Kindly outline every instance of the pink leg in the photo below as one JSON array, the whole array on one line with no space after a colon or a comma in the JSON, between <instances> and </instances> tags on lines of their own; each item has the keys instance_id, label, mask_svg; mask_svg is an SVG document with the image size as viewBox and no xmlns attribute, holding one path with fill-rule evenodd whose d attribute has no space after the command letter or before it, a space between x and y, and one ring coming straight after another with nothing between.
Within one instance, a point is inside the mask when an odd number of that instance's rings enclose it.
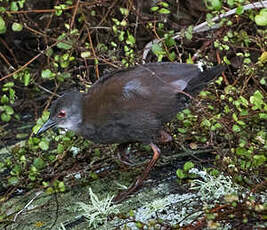
<instances>
[{"instance_id":1,"label":"pink leg","mask_svg":"<svg viewBox=\"0 0 267 230\"><path fill-rule=\"evenodd\" d=\"M126 190L118 194L113 200L113 202L118 203L126 199L128 195L129 195L133 193L142 185L144 181L147 177L150 171L154 166L158 159L160 155L160 150L155 144L151 143L150 145L153 151L153 156L142 175L140 175L134 183Z\"/></svg>"}]
</instances>

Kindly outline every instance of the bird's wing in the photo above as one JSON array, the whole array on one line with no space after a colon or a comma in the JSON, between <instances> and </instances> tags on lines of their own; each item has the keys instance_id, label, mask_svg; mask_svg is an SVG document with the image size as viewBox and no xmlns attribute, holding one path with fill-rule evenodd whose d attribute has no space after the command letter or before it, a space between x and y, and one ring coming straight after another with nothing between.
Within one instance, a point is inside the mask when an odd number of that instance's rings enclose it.
<instances>
[{"instance_id":1,"label":"bird's wing","mask_svg":"<svg viewBox=\"0 0 267 230\"><path fill-rule=\"evenodd\" d=\"M200 71L197 66L193 65L173 63L153 63L145 65L141 65L126 71L121 71L111 74L97 82L92 86L85 98L87 101L86 105L87 117L94 117L98 116L105 120L114 115L123 114L132 113L140 111L155 113L155 114L168 113L168 110L175 110L171 107L175 106L175 95L186 88L189 81L200 73ZM88 111L90 111L90 115L88 115Z\"/></svg>"}]
</instances>

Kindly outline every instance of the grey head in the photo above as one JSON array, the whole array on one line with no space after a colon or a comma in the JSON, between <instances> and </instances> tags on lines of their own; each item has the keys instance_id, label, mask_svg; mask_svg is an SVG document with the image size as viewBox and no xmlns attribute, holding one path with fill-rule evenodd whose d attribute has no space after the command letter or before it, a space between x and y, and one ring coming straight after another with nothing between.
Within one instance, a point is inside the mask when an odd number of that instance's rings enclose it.
<instances>
[{"instance_id":1,"label":"grey head","mask_svg":"<svg viewBox=\"0 0 267 230\"><path fill-rule=\"evenodd\" d=\"M76 132L78 131L82 121L82 94L76 91L72 91L64 94L55 101L53 103L50 109L50 116L46 123L41 127L37 133L37 135L38 135L55 126L56 127L64 128Z\"/></svg>"}]
</instances>

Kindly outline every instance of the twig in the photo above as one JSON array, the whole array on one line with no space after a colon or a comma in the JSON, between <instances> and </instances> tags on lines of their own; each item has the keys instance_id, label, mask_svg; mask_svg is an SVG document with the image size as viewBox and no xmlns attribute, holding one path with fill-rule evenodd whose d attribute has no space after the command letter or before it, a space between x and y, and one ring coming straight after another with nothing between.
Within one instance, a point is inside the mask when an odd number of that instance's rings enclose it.
<instances>
[{"instance_id":1,"label":"twig","mask_svg":"<svg viewBox=\"0 0 267 230\"><path fill-rule=\"evenodd\" d=\"M72 29L75 19L77 12L77 10L79 6L80 0L77 0L74 10L71 22L70 27L70 29Z\"/></svg>"},{"instance_id":2,"label":"twig","mask_svg":"<svg viewBox=\"0 0 267 230\"><path fill-rule=\"evenodd\" d=\"M35 85L44 91L54 96L60 97L61 96L47 89L39 84L34 82L33 84Z\"/></svg>"},{"instance_id":3,"label":"twig","mask_svg":"<svg viewBox=\"0 0 267 230\"><path fill-rule=\"evenodd\" d=\"M29 207L29 206L37 197L43 193L43 191L38 191L40 192L37 192L35 196L25 205L23 209L18 212L15 216L13 220L15 222L18 216L19 215L25 210Z\"/></svg>"},{"instance_id":4,"label":"twig","mask_svg":"<svg viewBox=\"0 0 267 230\"><path fill-rule=\"evenodd\" d=\"M16 74L21 71L35 60L40 57L43 53L44 52L40 52L39 54L34 57L18 69L15 71L1 78L0 77L0 81L2 81L14 75L15 74Z\"/></svg>"},{"instance_id":5,"label":"twig","mask_svg":"<svg viewBox=\"0 0 267 230\"><path fill-rule=\"evenodd\" d=\"M3 52L0 52L0 56L6 63L9 67L10 68L14 69L14 68L7 59L2 53Z\"/></svg>"},{"instance_id":6,"label":"twig","mask_svg":"<svg viewBox=\"0 0 267 230\"><path fill-rule=\"evenodd\" d=\"M90 44L93 55L95 60L97 60L97 58L94 47L91 37L90 31L88 27L89 26L86 26L87 34L88 32L88 37ZM99 77L99 72L98 65L99 64L95 63L95 70L97 79L99 79L100 75Z\"/></svg>"},{"instance_id":7,"label":"twig","mask_svg":"<svg viewBox=\"0 0 267 230\"><path fill-rule=\"evenodd\" d=\"M87 25L85 25L87 32L88 36L88 40L89 40L92 52L95 60L98 60L96 55L94 47L91 36L90 31L88 27L89 24L88 21L87 21L85 16L84 15L85 23ZM95 64L95 70L97 79L99 79L100 75L99 74L98 64L96 62Z\"/></svg>"}]
</instances>

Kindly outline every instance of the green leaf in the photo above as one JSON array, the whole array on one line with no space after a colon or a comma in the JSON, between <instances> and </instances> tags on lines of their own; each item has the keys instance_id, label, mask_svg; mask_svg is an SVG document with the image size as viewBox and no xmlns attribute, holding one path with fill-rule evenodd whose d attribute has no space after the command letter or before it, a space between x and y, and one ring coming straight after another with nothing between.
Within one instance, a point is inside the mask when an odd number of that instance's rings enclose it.
<instances>
[{"instance_id":1,"label":"green leaf","mask_svg":"<svg viewBox=\"0 0 267 230\"><path fill-rule=\"evenodd\" d=\"M120 23L121 26L125 27L127 24L127 22L124 18Z\"/></svg>"},{"instance_id":2,"label":"green leaf","mask_svg":"<svg viewBox=\"0 0 267 230\"><path fill-rule=\"evenodd\" d=\"M8 184L10 185L14 185L18 184L19 180L18 177L13 177L15 176L8 178Z\"/></svg>"},{"instance_id":3,"label":"green leaf","mask_svg":"<svg viewBox=\"0 0 267 230\"><path fill-rule=\"evenodd\" d=\"M190 25L187 29L186 28L185 35L186 39L191 40L192 40L193 34L193 26Z\"/></svg>"},{"instance_id":4,"label":"green leaf","mask_svg":"<svg viewBox=\"0 0 267 230\"><path fill-rule=\"evenodd\" d=\"M158 12L161 14L169 14L170 12L171 11L165 8L161 8Z\"/></svg>"},{"instance_id":5,"label":"green leaf","mask_svg":"<svg viewBox=\"0 0 267 230\"><path fill-rule=\"evenodd\" d=\"M205 119L201 122L201 126L203 126L210 127L211 125L210 121L206 119Z\"/></svg>"},{"instance_id":6,"label":"green leaf","mask_svg":"<svg viewBox=\"0 0 267 230\"><path fill-rule=\"evenodd\" d=\"M126 8L120 8L120 11L122 15L128 16L129 12L130 11Z\"/></svg>"},{"instance_id":7,"label":"green leaf","mask_svg":"<svg viewBox=\"0 0 267 230\"><path fill-rule=\"evenodd\" d=\"M91 52L89 51L84 51L86 52L82 52L81 55L82 58L89 58L91 56Z\"/></svg>"},{"instance_id":8,"label":"green leaf","mask_svg":"<svg viewBox=\"0 0 267 230\"><path fill-rule=\"evenodd\" d=\"M267 61L267 51L264 51L258 59L262 64L266 63ZM265 84L265 81L263 83L259 82L263 85ZM263 80L264 80L264 78L260 79Z\"/></svg>"},{"instance_id":9,"label":"green leaf","mask_svg":"<svg viewBox=\"0 0 267 230\"><path fill-rule=\"evenodd\" d=\"M63 153L64 150L64 146L62 144L58 144L57 147L57 153L59 154Z\"/></svg>"},{"instance_id":10,"label":"green leaf","mask_svg":"<svg viewBox=\"0 0 267 230\"><path fill-rule=\"evenodd\" d=\"M165 54L165 52L162 48L160 44L156 43L157 44L153 44L152 47L152 52L157 55L164 54Z\"/></svg>"},{"instance_id":11,"label":"green leaf","mask_svg":"<svg viewBox=\"0 0 267 230\"><path fill-rule=\"evenodd\" d=\"M23 8L24 6L25 0L18 0L17 2L20 8Z\"/></svg>"},{"instance_id":12,"label":"green leaf","mask_svg":"<svg viewBox=\"0 0 267 230\"><path fill-rule=\"evenodd\" d=\"M177 114L176 117L177 119L181 121L184 120L185 116L184 117L184 113L181 112Z\"/></svg>"},{"instance_id":13,"label":"green leaf","mask_svg":"<svg viewBox=\"0 0 267 230\"><path fill-rule=\"evenodd\" d=\"M63 78L63 80L64 80L71 77L71 74L67 72L64 72L59 75L59 76Z\"/></svg>"},{"instance_id":14,"label":"green leaf","mask_svg":"<svg viewBox=\"0 0 267 230\"><path fill-rule=\"evenodd\" d=\"M164 7L167 8L169 7L169 4L167 2L161 1L157 4L162 6Z\"/></svg>"},{"instance_id":15,"label":"green leaf","mask_svg":"<svg viewBox=\"0 0 267 230\"><path fill-rule=\"evenodd\" d=\"M234 121L238 121L238 118L236 114L237 113L233 113L232 118L233 116Z\"/></svg>"},{"instance_id":16,"label":"green leaf","mask_svg":"<svg viewBox=\"0 0 267 230\"><path fill-rule=\"evenodd\" d=\"M5 122L9 122L11 118L12 117L8 114L4 112L2 112L1 115L1 120Z\"/></svg>"},{"instance_id":17,"label":"green leaf","mask_svg":"<svg viewBox=\"0 0 267 230\"><path fill-rule=\"evenodd\" d=\"M43 140L39 143L39 147L44 151L45 151L49 149L49 143L47 141L43 141Z\"/></svg>"},{"instance_id":18,"label":"green leaf","mask_svg":"<svg viewBox=\"0 0 267 230\"><path fill-rule=\"evenodd\" d=\"M258 26L267 26L267 8L263 9L262 9L259 14L255 16L255 21Z\"/></svg>"},{"instance_id":19,"label":"green leaf","mask_svg":"<svg viewBox=\"0 0 267 230\"><path fill-rule=\"evenodd\" d=\"M4 104L8 103L9 101L9 99L5 93L1 98L1 103Z\"/></svg>"},{"instance_id":20,"label":"green leaf","mask_svg":"<svg viewBox=\"0 0 267 230\"><path fill-rule=\"evenodd\" d=\"M186 63L189 64L194 64L191 54L189 52L189 55L187 59L186 58Z\"/></svg>"},{"instance_id":21,"label":"green leaf","mask_svg":"<svg viewBox=\"0 0 267 230\"><path fill-rule=\"evenodd\" d=\"M267 113L259 113L259 118L262 119L267 119Z\"/></svg>"},{"instance_id":22,"label":"green leaf","mask_svg":"<svg viewBox=\"0 0 267 230\"><path fill-rule=\"evenodd\" d=\"M47 121L49 117L50 113L49 111L44 111L41 118L42 118L42 121Z\"/></svg>"},{"instance_id":23,"label":"green leaf","mask_svg":"<svg viewBox=\"0 0 267 230\"><path fill-rule=\"evenodd\" d=\"M256 90L253 95L253 96L250 97L250 102L255 105L254 106L252 109L254 110L261 109L264 103L263 100L263 96L259 90Z\"/></svg>"},{"instance_id":24,"label":"green leaf","mask_svg":"<svg viewBox=\"0 0 267 230\"><path fill-rule=\"evenodd\" d=\"M18 2L11 2L10 7L11 11L18 11L19 9L17 3Z\"/></svg>"},{"instance_id":25,"label":"green leaf","mask_svg":"<svg viewBox=\"0 0 267 230\"><path fill-rule=\"evenodd\" d=\"M238 147L237 149L236 147L236 154L239 155L247 155L247 149L242 147Z\"/></svg>"},{"instance_id":26,"label":"green leaf","mask_svg":"<svg viewBox=\"0 0 267 230\"><path fill-rule=\"evenodd\" d=\"M14 86L14 82L8 82L4 84L3 87L4 88L12 88Z\"/></svg>"},{"instance_id":27,"label":"green leaf","mask_svg":"<svg viewBox=\"0 0 267 230\"><path fill-rule=\"evenodd\" d=\"M136 41L133 35L131 34L127 31L128 37L126 41L126 44L133 46L135 46L133 45L137 42Z\"/></svg>"},{"instance_id":28,"label":"green leaf","mask_svg":"<svg viewBox=\"0 0 267 230\"><path fill-rule=\"evenodd\" d=\"M238 124L242 126L245 126L246 124L244 121L240 120L238 120L237 123Z\"/></svg>"},{"instance_id":29,"label":"green leaf","mask_svg":"<svg viewBox=\"0 0 267 230\"><path fill-rule=\"evenodd\" d=\"M12 30L16 32L22 31L23 27L23 25L19 23L16 23L16 22L12 24Z\"/></svg>"},{"instance_id":30,"label":"green leaf","mask_svg":"<svg viewBox=\"0 0 267 230\"><path fill-rule=\"evenodd\" d=\"M73 42L69 40L65 41L64 40L64 39L66 36L64 33L62 34L56 39L60 41L57 45L58 48L61 49L68 50L72 48L73 44Z\"/></svg>"},{"instance_id":31,"label":"green leaf","mask_svg":"<svg viewBox=\"0 0 267 230\"><path fill-rule=\"evenodd\" d=\"M64 192L65 190L65 186L64 182L60 181L58 184L58 188L60 192Z\"/></svg>"},{"instance_id":32,"label":"green leaf","mask_svg":"<svg viewBox=\"0 0 267 230\"><path fill-rule=\"evenodd\" d=\"M121 31L120 30L119 35L118 37L119 41L123 41L124 39L125 31Z\"/></svg>"},{"instance_id":33,"label":"green leaf","mask_svg":"<svg viewBox=\"0 0 267 230\"><path fill-rule=\"evenodd\" d=\"M177 169L176 174L179 179L184 179L186 176L183 171L182 169Z\"/></svg>"},{"instance_id":34,"label":"green leaf","mask_svg":"<svg viewBox=\"0 0 267 230\"><path fill-rule=\"evenodd\" d=\"M189 161L185 163L183 169L184 167L184 171L188 172L190 169L194 168L194 163L190 161Z\"/></svg>"},{"instance_id":35,"label":"green leaf","mask_svg":"<svg viewBox=\"0 0 267 230\"><path fill-rule=\"evenodd\" d=\"M4 34L6 31L6 25L4 20L0 15L0 34Z\"/></svg>"},{"instance_id":36,"label":"green leaf","mask_svg":"<svg viewBox=\"0 0 267 230\"><path fill-rule=\"evenodd\" d=\"M151 7L151 11L155 12L156 11L160 8L157 6L153 6L155 7Z\"/></svg>"},{"instance_id":37,"label":"green leaf","mask_svg":"<svg viewBox=\"0 0 267 230\"><path fill-rule=\"evenodd\" d=\"M258 167L262 165L265 165L266 159L267 158L263 155L254 155L253 158L253 164Z\"/></svg>"},{"instance_id":38,"label":"green leaf","mask_svg":"<svg viewBox=\"0 0 267 230\"><path fill-rule=\"evenodd\" d=\"M39 157L39 158L34 159L33 165L38 169L41 169L45 167L45 163L43 159Z\"/></svg>"},{"instance_id":39,"label":"green leaf","mask_svg":"<svg viewBox=\"0 0 267 230\"><path fill-rule=\"evenodd\" d=\"M223 59L226 64L229 65L231 64L230 60L226 57L228 56L224 56Z\"/></svg>"},{"instance_id":40,"label":"green leaf","mask_svg":"<svg viewBox=\"0 0 267 230\"><path fill-rule=\"evenodd\" d=\"M186 133L187 131L187 129L183 128L178 128L178 131L181 133Z\"/></svg>"},{"instance_id":41,"label":"green leaf","mask_svg":"<svg viewBox=\"0 0 267 230\"><path fill-rule=\"evenodd\" d=\"M28 86L30 82L31 78L31 76L29 72L27 73L25 73L23 77L24 85L24 86Z\"/></svg>"},{"instance_id":42,"label":"green leaf","mask_svg":"<svg viewBox=\"0 0 267 230\"><path fill-rule=\"evenodd\" d=\"M55 11L55 15L58 16L60 16L61 15L63 11L62 10L62 6L60 5L58 6L54 6Z\"/></svg>"},{"instance_id":43,"label":"green leaf","mask_svg":"<svg viewBox=\"0 0 267 230\"><path fill-rule=\"evenodd\" d=\"M9 115L15 114L14 113L14 111L12 107L7 105L5 105L4 108L5 112Z\"/></svg>"},{"instance_id":44,"label":"green leaf","mask_svg":"<svg viewBox=\"0 0 267 230\"><path fill-rule=\"evenodd\" d=\"M206 5L209 10L216 10L216 11L220 10L222 6L222 2L219 0L205 0Z\"/></svg>"},{"instance_id":45,"label":"green leaf","mask_svg":"<svg viewBox=\"0 0 267 230\"><path fill-rule=\"evenodd\" d=\"M235 2L235 0L227 0L227 4L231 7L233 7Z\"/></svg>"},{"instance_id":46,"label":"green leaf","mask_svg":"<svg viewBox=\"0 0 267 230\"><path fill-rule=\"evenodd\" d=\"M191 115L191 111L188 109L184 109L182 112L187 115Z\"/></svg>"},{"instance_id":47,"label":"green leaf","mask_svg":"<svg viewBox=\"0 0 267 230\"><path fill-rule=\"evenodd\" d=\"M41 76L43 79L52 79L55 75L56 74L52 73L53 72L49 69L46 69L42 71Z\"/></svg>"},{"instance_id":48,"label":"green leaf","mask_svg":"<svg viewBox=\"0 0 267 230\"><path fill-rule=\"evenodd\" d=\"M234 126L233 124L232 130L235 132L240 132L241 130L239 126L235 124Z\"/></svg>"},{"instance_id":49,"label":"green leaf","mask_svg":"<svg viewBox=\"0 0 267 230\"><path fill-rule=\"evenodd\" d=\"M247 99L242 96L239 97L242 103L245 107L248 107L248 103L249 104Z\"/></svg>"},{"instance_id":50,"label":"green leaf","mask_svg":"<svg viewBox=\"0 0 267 230\"><path fill-rule=\"evenodd\" d=\"M236 14L240 15L244 13L244 7L242 6L238 6L236 10Z\"/></svg>"},{"instance_id":51,"label":"green leaf","mask_svg":"<svg viewBox=\"0 0 267 230\"><path fill-rule=\"evenodd\" d=\"M176 55L174 51L170 52L172 53L168 53L168 56L169 60L173 62L174 60L175 62L176 56Z\"/></svg>"}]
</instances>

